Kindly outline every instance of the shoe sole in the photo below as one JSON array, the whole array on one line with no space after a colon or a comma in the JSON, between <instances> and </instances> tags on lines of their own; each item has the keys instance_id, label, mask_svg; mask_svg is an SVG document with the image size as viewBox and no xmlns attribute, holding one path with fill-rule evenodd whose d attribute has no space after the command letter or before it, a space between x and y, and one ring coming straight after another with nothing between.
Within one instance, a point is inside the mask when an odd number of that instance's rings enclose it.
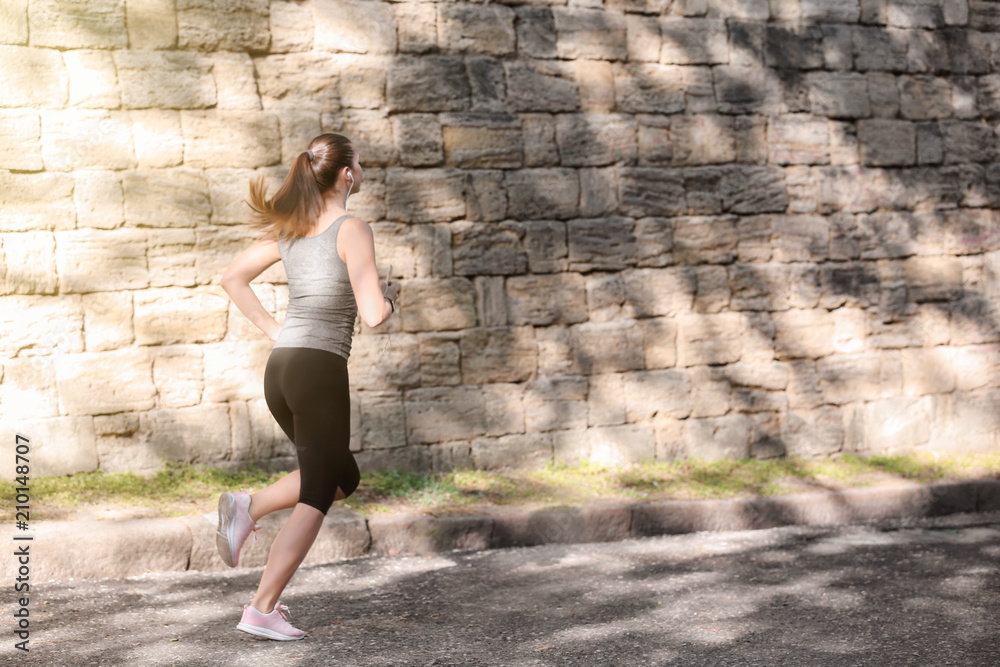
<instances>
[{"instance_id":1,"label":"shoe sole","mask_svg":"<svg viewBox=\"0 0 1000 667\"><path fill-rule=\"evenodd\" d=\"M258 636L270 639L282 641L302 640L306 635L296 636L292 636L284 635L275 631L246 624L241 622L237 625L237 629Z\"/></svg>"},{"instance_id":2,"label":"shoe sole","mask_svg":"<svg viewBox=\"0 0 1000 667\"><path fill-rule=\"evenodd\" d=\"M234 558L229 534L232 528L234 515L237 508L235 495L225 492L220 495L218 510L217 546L220 556L225 564L230 567L235 567L239 557Z\"/></svg>"}]
</instances>

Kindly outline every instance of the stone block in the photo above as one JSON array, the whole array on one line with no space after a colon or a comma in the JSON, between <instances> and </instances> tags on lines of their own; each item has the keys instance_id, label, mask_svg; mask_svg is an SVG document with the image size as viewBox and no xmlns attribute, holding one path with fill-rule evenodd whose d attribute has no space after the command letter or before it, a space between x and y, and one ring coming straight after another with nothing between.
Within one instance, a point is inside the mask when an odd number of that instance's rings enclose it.
<instances>
[{"instance_id":1,"label":"stone block","mask_svg":"<svg viewBox=\"0 0 1000 667\"><path fill-rule=\"evenodd\" d=\"M216 87L217 108L231 110L257 110L262 108L257 86L255 67L249 55L242 53L215 53L212 58L213 63L212 69Z\"/></svg>"},{"instance_id":2,"label":"stone block","mask_svg":"<svg viewBox=\"0 0 1000 667\"><path fill-rule=\"evenodd\" d=\"M677 323L671 318L648 318L640 321L643 331L643 347L645 355L645 368L651 370L675 367L677 359Z\"/></svg>"},{"instance_id":3,"label":"stone block","mask_svg":"<svg viewBox=\"0 0 1000 667\"><path fill-rule=\"evenodd\" d=\"M550 275L535 275L513 276L506 280L506 303L511 325L537 325L546 326L554 323L569 324L587 321L588 317L587 301L583 277L575 273L562 273Z\"/></svg>"},{"instance_id":4,"label":"stone block","mask_svg":"<svg viewBox=\"0 0 1000 667\"><path fill-rule=\"evenodd\" d=\"M768 24L766 28L765 55L765 65L782 69L800 69L807 70L823 68L825 63L824 30L820 25Z\"/></svg>"},{"instance_id":5,"label":"stone block","mask_svg":"<svg viewBox=\"0 0 1000 667\"><path fill-rule=\"evenodd\" d=\"M118 111L75 110L71 111L50 111L42 113L42 158L47 171L64 171L92 167L111 169L127 169L136 166L132 147L131 124L127 113Z\"/></svg>"},{"instance_id":6,"label":"stone block","mask_svg":"<svg viewBox=\"0 0 1000 667\"><path fill-rule=\"evenodd\" d=\"M921 396L929 394L945 394L953 392L956 386L956 379L952 349L943 346L919 349L902 349L903 390L906 396Z\"/></svg>"},{"instance_id":7,"label":"stone block","mask_svg":"<svg viewBox=\"0 0 1000 667\"><path fill-rule=\"evenodd\" d=\"M637 249L633 222L627 218L611 217L607 218L570 220L567 224L567 233L569 244L569 270L585 272L595 270L619 270L635 264Z\"/></svg>"},{"instance_id":8,"label":"stone block","mask_svg":"<svg viewBox=\"0 0 1000 667\"><path fill-rule=\"evenodd\" d=\"M696 366L688 369L692 388L692 409L689 418L717 417L725 414L730 411L730 396L733 392L733 388L721 368L706 366Z\"/></svg>"},{"instance_id":9,"label":"stone block","mask_svg":"<svg viewBox=\"0 0 1000 667\"><path fill-rule=\"evenodd\" d=\"M56 380L59 391L60 413L71 415L83 415L148 410L154 406L156 393L151 371L152 361L148 348L127 348L119 350L56 356Z\"/></svg>"},{"instance_id":10,"label":"stone block","mask_svg":"<svg viewBox=\"0 0 1000 667\"><path fill-rule=\"evenodd\" d=\"M27 0L11 0L0 7L0 44L25 45L28 41L28 15L27 11L28 5Z\"/></svg>"},{"instance_id":11,"label":"stone block","mask_svg":"<svg viewBox=\"0 0 1000 667\"><path fill-rule=\"evenodd\" d=\"M910 166L916 163L916 125L908 121L884 119L864 119L858 121L858 135L862 164L873 166Z\"/></svg>"},{"instance_id":12,"label":"stone block","mask_svg":"<svg viewBox=\"0 0 1000 667\"><path fill-rule=\"evenodd\" d=\"M278 164L281 160L281 144L278 118L271 114L243 111L184 111L181 115L185 149L185 165L196 168L254 168Z\"/></svg>"},{"instance_id":13,"label":"stone block","mask_svg":"<svg viewBox=\"0 0 1000 667\"><path fill-rule=\"evenodd\" d=\"M358 390L384 391L419 386L421 377L419 344L417 336L397 333L390 336L376 335L358 335L354 337L348 366L351 377L352 387Z\"/></svg>"},{"instance_id":14,"label":"stone block","mask_svg":"<svg viewBox=\"0 0 1000 667\"><path fill-rule=\"evenodd\" d=\"M642 345L644 332L640 325L634 321L625 320L605 323L587 322L570 327L570 336L573 352L574 367L582 374L588 375L644 369L645 356Z\"/></svg>"},{"instance_id":15,"label":"stone block","mask_svg":"<svg viewBox=\"0 0 1000 667\"><path fill-rule=\"evenodd\" d=\"M477 438L472 441L472 458L477 470L502 470L506 469L525 470L538 470L552 462L552 439L548 433L526 433L502 436L498 438Z\"/></svg>"},{"instance_id":16,"label":"stone block","mask_svg":"<svg viewBox=\"0 0 1000 667\"><path fill-rule=\"evenodd\" d=\"M377 449L392 449L406 444L406 431L404 410L401 392L359 392L361 420L360 435L362 448L367 451Z\"/></svg>"},{"instance_id":17,"label":"stone block","mask_svg":"<svg viewBox=\"0 0 1000 667\"><path fill-rule=\"evenodd\" d=\"M407 444L424 444L458 440L470 440L479 436L486 431L486 412L483 395L480 391L470 391L468 387L428 387L407 391L404 397L404 405L406 413Z\"/></svg>"},{"instance_id":18,"label":"stone block","mask_svg":"<svg viewBox=\"0 0 1000 667\"><path fill-rule=\"evenodd\" d=\"M339 111L341 107L341 79L352 63L336 61L327 55L310 53L292 53L253 58L253 64L256 71L257 87L263 108L269 110L327 112Z\"/></svg>"},{"instance_id":19,"label":"stone block","mask_svg":"<svg viewBox=\"0 0 1000 667\"><path fill-rule=\"evenodd\" d=\"M623 316L640 318L662 316L675 316L692 311L694 295L697 289L695 276L689 269L641 269L625 272L626 301L623 310Z\"/></svg>"},{"instance_id":20,"label":"stone block","mask_svg":"<svg viewBox=\"0 0 1000 667\"><path fill-rule=\"evenodd\" d=\"M890 28L859 26L854 26L852 35L854 47L855 69L862 71L872 70L907 71L907 53L908 35L906 31Z\"/></svg>"},{"instance_id":21,"label":"stone block","mask_svg":"<svg viewBox=\"0 0 1000 667\"><path fill-rule=\"evenodd\" d=\"M183 160L184 144L179 111L150 110L130 111L129 116L132 125L134 150L139 168L158 168L179 166Z\"/></svg>"},{"instance_id":22,"label":"stone block","mask_svg":"<svg viewBox=\"0 0 1000 667\"><path fill-rule=\"evenodd\" d=\"M0 46L0 85L6 91L0 107L63 108L69 100L69 77L61 54L55 50L14 46Z\"/></svg>"},{"instance_id":23,"label":"stone block","mask_svg":"<svg viewBox=\"0 0 1000 667\"><path fill-rule=\"evenodd\" d=\"M806 75L812 112L814 116L825 116L831 118L864 118L871 115L867 77L857 73L823 72L814 72Z\"/></svg>"},{"instance_id":24,"label":"stone block","mask_svg":"<svg viewBox=\"0 0 1000 667\"><path fill-rule=\"evenodd\" d=\"M723 416L703 418L691 418L685 421L684 435L687 452L694 458L704 460L745 459L750 457L750 420L746 415L732 414Z\"/></svg>"},{"instance_id":25,"label":"stone block","mask_svg":"<svg viewBox=\"0 0 1000 667\"><path fill-rule=\"evenodd\" d=\"M624 377L624 388L627 422L634 423L648 421L657 415L682 419L689 417L692 407L692 385L688 373L681 370L667 369L626 373Z\"/></svg>"},{"instance_id":26,"label":"stone block","mask_svg":"<svg viewBox=\"0 0 1000 667\"><path fill-rule=\"evenodd\" d=\"M485 113L509 113L511 108L507 101L506 76L502 60L489 56L469 56L465 59L470 83L471 97L471 111Z\"/></svg>"},{"instance_id":27,"label":"stone block","mask_svg":"<svg viewBox=\"0 0 1000 667\"><path fill-rule=\"evenodd\" d=\"M433 166L441 164L444 160L442 130L439 120L432 114L399 114L392 117L393 136L398 147L400 164L404 166Z\"/></svg>"},{"instance_id":28,"label":"stone block","mask_svg":"<svg viewBox=\"0 0 1000 667\"><path fill-rule=\"evenodd\" d=\"M557 39L554 16L550 7L518 6L514 8L516 13L516 28L518 51L519 55L533 58L550 59L557 58L556 43Z\"/></svg>"},{"instance_id":29,"label":"stone block","mask_svg":"<svg viewBox=\"0 0 1000 667\"><path fill-rule=\"evenodd\" d=\"M687 315L681 317L678 324L677 345L677 365L682 367L705 364L721 364L739 361L741 353L741 319L738 313L727 313Z\"/></svg>"},{"instance_id":30,"label":"stone block","mask_svg":"<svg viewBox=\"0 0 1000 667\"><path fill-rule=\"evenodd\" d=\"M559 59L623 60L627 59L626 36L626 24L624 15L619 13L587 8L554 6L552 11L556 33L556 54Z\"/></svg>"},{"instance_id":31,"label":"stone block","mask_svg":"<svg viewBox=\"0 0 1000 667\"><path fill-rule=\"evenodd\" d=\"M207 224L212 210L208 184L200 172L190 169L180 168L164 170L144 170L125 173L122 184L125 222L130 225L156 227L193 227Z\"/></svg>"},{"instance_id":32,"label":"stone block","mask_svg":"<svg viewBox=\"0 0 1000 667\"><path fill-rule=\"evenodd\" d=\"M940 122L944 143L945 163L970 162L986 162L995 159L997 152L997 142L995 130L990 126L974 122L954 120Z\"/></svg>"},{"instance_id":33,"label":"stone block","mask_svg":"<svg viewBox=\"0 0 1000 667\"><path fill-rule=\"evenodd\" d=\"M489 221L494 222L502 220L506 217L507 207L507 196L504 171L497 170L471 170L466 172L465 192L467 207L467 219L475 221Z\"/></svg>"},{"instance_id":34,"label":"stone block","mask_svg":"<svg viewBox=\"0 0 1000 667\"><path fill-rule=\"evenodd\" d=\"M633 232L637 241L638 255L637 267L661 267L673 264L674 258L672 253L674 244L673 237L674 224L673 220L668 218L649 217L636 220Z\"/></svg>"},{"instance_id":35,"label":"stone block","mask_svg":"<svg viewBox=\"0 0 1000 667\"><path fill-rule=\"evenodd\" d=\"M471 328L464 331L460 340L462 376L464 384L480 384L500 382L519 382L534 378L537 369L538 352L532 327L498 327L496 328Z\"/></svg>"},{"instance_id":36,"label":"stone block","mask_svg":"<svg viewBox=\"0 0 1000 667\"><path fill-rule=\"evenodd\" d=\"M72 229L76 224L76 214L73 198L74 180L70 175L56 174L13 174L0 170L0 230L5 232L50 229ZM44 200L44 206L38 204Z\"/></svg>"},{"instance_id":37,"label":"stone block","mask_svg":"<svg viewBox=\"0 0 1000 667\"><path fill-rule=\"evenodd\" d=\"M511 54L514 50L516 37L514 26L515 14L512 8L501 5L483 5L439 5L437 20L438 43L443 50L456 51L469 51L499 56Z\"/></svg>"},{"instance_id":38,"label":"stone block","mask_svg":"<svg viewBox=\"0 0 1000 667\"><path fill-rule=\"evenodd\" d=\"M590 313L590 322L610 322L620 319L623 304L626 296L625 285L620 273L596 273L585 276L586 300L586 305Z\"/></svg>"},{"instance_id":39,"label":"stone block","mask_svg":"<svg viewBox=\"0 0 1000 667\"><path fill-rule=\"evenodd\" d=\"M730 216L722 217L683 217L674 219L673 236L673 257L679 264L728 263L735 259L738 240L735 218Z\"/></svg>"},{"instance_id":40,"label":"stone block","mask_svg":"<svg viewBox=\"0 0 1000 667\"><path fill-rule=\"evenodd\" d=\"M462 221L451 224L453 247L454 272L458 275L511 275L523 273L527 266L527 257L521 245L519 230L515 225L508 223L477 223Z\"/></svg>"},{"instance_id":41,"label":"stone block","mask_svg":"<svg viewBox=\"0 0 1000 667\"><path fill-rule=\"evenodd\" d=\"M229 300L219 287L195 289L177 288L153 288L136 292L134 298L135 317L134 322L136 342L141 345L157 345L181 343L202 343L219 341L226 334Z\"/></svg>"},{"instance_id":42,"label":"stone block","mask_svg":"<svg viewBox=\"0 0 1000 667\"><path fill-rule=\"evenodd\" d=\"M672 117L670 128L672 155L671 164L678 166L690 166L725 163L734 161L736 157L736 139L733 129L733 120L729 117L714 115L687 115Z\"/></svg>"},{"instance_id":43,"label":"stone block","mask_svg":"<svg viewBox=\"0 0 1000 667\"><path fill-rule=\"evenodd\" d=\"M389 68L386 87L387 104L391 112L407 112L463 111L469 108L471 90L464 61L458 56L430 55L417 58L401 58Z\"/></svg>"},{"instance_id":44,"label":"stone block","mask_svg":"<svg viewBox=\"0 0 1000 667\"><path fill-rule=\"evenodd\" d=\"M521 123L519 117L503 114L441 114L440 121L445 163L451 166L466 168L513 168L522 167L523 161Z\"/></svg>"},{"instance_id":45,"label":"stone block","mask_svg":"<svg viewBox=\"0 0 1000 667\"><path fill-rule=\"evenodd\" d=\"M806 23L853 23L857 22L861 14L858 0L801 0L801 19Z\"/></svg>"},{"instance_id":46,"label":"stone block","mask_svg":"<svg viewBox=\"0 0 1000 667\"><path fill-rule=\"evenodd\" d=\"M203 353L200 346L189 345L154 347L152 372L154 384L156 388L160 406L170 408L186 407L197 405L202 399L202 394L205 384Z\"/></svg>"},{"instance_id":47,"label":"stone block","mask_svg":"<svg viewBox=\"0 0 1000 667\"><path fill-rule=\"evenodd\" d=\"M477 315L479 326L486 327L505 326L509 323L507 301L504 291L504 278L500 276L479 276L474 279L476 291Z\"/></svg>"},{"instance_id":48,"label":"stone block","mask_svg":"<svg viewBox=\"0 0 1000 667\"><path fill-rule=\"evenodd\" d=\"M114 61L107 51L74 50L65 52L64 58L67 71L70 78L70 89L69 102L70 106L82 108L118 108L121 104L121 92Z\"/></svg>"},{"instance_id":49,"label":"stone block","mask_svg":"<svg viewBox=\"0 0 1000 667\"><path fill-rule=\"evenodd\" d=\"M580 197L579 182L576 170L565 168L553 168L551 169L532 169L510 170L505 172L507 192L517 193L508 200L508 216L518 219L542 219L546 218L565 219L578 215Z\"/></svg>"},{"instance_id":50,"label":"stone block","mask_svg":"<svg viewBox=\"0 0 1000 667\"><path fill-rule=\"evenodd\" d=\"M121 99L124 107L134 109L156 108L163 109L199 109L215 106L218 100L216 82L212 75L213 60L198 54L173 51L116 51L114 55L121 87Z\"/></svg>"},{"instance_id":51,"label":"stone block","mask_svg":"<svg viewBox=\"0 0 1000 667\"><path fill-rule=\"evenodd\" d=\"M904 267L909 301L917 303L932 301L955 301L963 295L962 276L962 261L954 257L913 257L905 260Z\"/></svg>"},{"instance_id":52,"label":"stone block","mask_svg":"<svg viewBox=\"0 0 1000 667\"><path fill-rule=\"evenodd\" d=\"M129 46L134 49L150 50L157 49L169 49L176 46L177 38L177 24L175 10L175 3L171 0L126 0L125 5L127 20L128 42Z\"/></svg>"},{"instance_id":53,"label":"stone block","mask_svg":"<svg viewBox=\"0 0 1000 667\"><path fill-rule=\"evenodd\" d=\"M399 53L426 53L437 49L437 12L436 5L432 3L402 3L393 5L397 27L398 45Z\"/></svg>"},{"instance_id":54,"label":"stone block","mask_svg":"<svg viewBox=\"0 0 1000 667\"><path fill-rule=\"evenodd\" d=\"M819 358L833 353L834 320L826 310L789 310L774 313L776 356L779 360L799 358Z\"/></svg>"},{"instance_id":55,"label":"stone block","mask_svg":"<svg viewBox=\"0 0 1000 667\"><path fill-rule=\"evenodd\" d=\"M463 195L465 175L457 169L433 169L413 170L390 168L386 172L386 183L387 195L386 202L388 219L415 223L448 221L463 217L466 212L466 204Z\"/></svg>"},{"instance_id":56,"label":"stone block","mask_svg":"<svg viewBox=\"0 0 1000 667\"><path fill-rule=\"evenodd\" d=\"M43 167L40 142L41 132L40 118L37 112L30 110L2 110L0 114L0 168L21 171L41 171Z\"/></svg>"},{"instance_id":57,"label":"stone block","mask_svg":"<svg viewBox=\"0 0 1000 667\"><path fill-rule=\"evenodd\" d=\"M260 52L266 50L270 41L269 20L269 0L176 0L178 44L179 49L207 51Z\"/></svg>"},{"instance_id":58,"label":"stone block","mask_svg":"<svg viewBox=\"0 0 1000 667\"><path fill-rule=\"evenodd\" d=\"M559 160L558 146L555 139L555 123L551 115L541 113L521 114L524 164L527 167L542 167L558 165Z\"/></svg>"},{"instance_id":59,"label":"stone block","mask_svg":"<svg viewBox=\"0 0 1000 667\"><path fill-rule=\"evenodd\" d=\"M120 0L37 0L30 3L28 9L28 20L32 46L55 47L64 49L85 48L125 48L128 44L128 34L126 28L125 3Z\"/></svg>"},{"instance_id":60,"label":"stone block","mask_svg":"<svg viewBox=\"0 0 1000 667\"><path fill-rule=\"evenodd\" d=\"M856 401L878 400L881 396L880 374L881 358L877 353L860 353L858 354L835 354L817 361L816 366L824 402L828 404L841 405Z\"/></svg>"},{"instance_id":61,"label":"stone block","mask_svg":"<svg viewBox=\"0 0 1000 667\"><path fill-rule=\"evenodd\" d=\"M576 376L562 376L534 380L526 384L523 396L525 429L530 433L542 433L551 431L586 428L588 419L588 383L587 378Z\"/></svg>"},{"instance_id":62,"label":"stone block","mask_svg":"<svg viewBox=\"0 0 1000 667\"><path fill-rule=\"evenodd\" d=\"M917 120L946 118L952 116L951 95L951 84L947 79L924 75L902 77L900 81L900 111L904 118Z\"/></svg>"},{"instance_id":63,"label":"stone block","mask_svg":"<svg viewBox=\"0 0 1000 667\"><path fill-rule=\"evenodd\" d=\"M387 555L418 555L423 556L455 550L480 550L489 548L493 524L492 517L481 515L422 516L394 515L374 518L368 521L368 529L371 533L370 554Z\"/></svg>"},{"instance_id":64,"label":"stone block","mask_svg":"<svg viewBox=\"0 0 1000 667\"><path fill-rule=\"evenodd\" d=\"M619 196L622 214L633 217L660 216L672 216L681 215L687 212L687 205L685 199L684 179L681 171L643 167L626 167L619 170Z\"/></svg>"},{"instance_id":65,"label":"stone block","mask_svg":"<svg viewBox=\"0 0 1000 667\"><path fill-rule=\"evenodd\" d=\"M641 166L669 165L673 158L673 145L670 135L670 117L641 115L637 117L638 163Z\"/></svg>"},{"instance_id":66,"label":"stone block","mask_svg":"<svg viewBox=\"0 0 1000 667\"><path fill-rule=\"evenodd\" d=\"M626 47L629 62L658 62L661 48L661 36L658 18L654 16L643 16L632 13L625 13L626 27Z\"/></svg>"},{"instance_id":67,"label":"stone block","mask_svg":"<svg viewBox=\"0 0 1000 667\"><path fill-rule=\"evenodd\" d=\"M719 113L728 114L776 114L781 110L782 87L769 69L758 67L742 67L721 65L713 68L715 90Z\"/></svg>"},{"instance_id":68,"label":"stone block","mask_svg":"<svg viewBox=\"0 0 1000 667\"><path fill-rule=\"evenodd\" d=\"M554 113L580 110L580 97L578 85L576 81L576 66L571 62L525 59L519 59L515 61L503 61L507 79L508 100L513 110L521 112L530 112L534 111Z\"/></svg>"},{"instance_id":69,"label":"stone block","mask_svg":"<svg viewBox=\"0 0 1000 667\"><path fill-rule=\"evenodd\" d=\"M913 30L909 32L909 43L907 49L907 67L909 72L942 72L951 70L951 61L949 45L949 41L944 31L931 31Z\"/></svg>"},{"instance_id":70,"label":"stone block","mask_svg":"<svg viewBox=\"0 0 1000 667\"><path fill-rule=\"evenodd\" d=\"M457 332L447 334L418 334L420 361L420 368L421 386L461 385L460 351Z\"/></svg>"},{"instance_id":71,"label":"stone block","mask_svg":"<svg viewBox=\"0 0 1000 667\"><path fill-rule=\"evenodd\" d=\"M525 412L523 399L526 385L517 383L499 383L483 385L483 391L486 414L486 436L498 436L525 432Z\"/></svg>"},{"instance_id":72,"label":"stone block","mask_svg":"<svg viewBox=\"0 0 1000 667\"><path fill-rule=\"evenodd\" d=\"M802 216L775 216L773 224L774 238L774 260L779 262L820 261L827 258L830 235L830 226L827 218L820 216Z\"/></svg>"},{"instance_id":73,"label":"stone block","mask_svg":"<svg viewBox=\"0 0 1000 667\"><path fill-rule=\"evenodd\" d=\"M789 455L804 458L814 458L827 456L842 450L844 442L844 429L842 416L839 409L831 407L822 407L814 410L798 410L785 413L781 426L781 436Z\"/></svg>"},{"instance_id":74,"label":"stone block","mask_svg":"<svg viewBox=\"0 0 1000 667\"><path fill-rule=\"evenodd\" d=\"M456 277L443 279L421 278L407 280L405 288L400 294L398 307L403 318L403 328L407 332L460 330L476 326L476 313L474 299L475 292L472 282L465 278ZM408 304L414 304L411 311Z\"/></svg>"},{"instance_id":75,"label":"stone block","mask_svg":"<svg viewBox=\"0 0 1000 667\"><path fill-rule=\"evenodd\" d=\"M132 292L99 292L83 295L82 302L84 317L84 334L87 352L91 352L118 349L129 345L134 341Z\"/></svg>"},{"instance_id":76,"label":"stone block","mask_svg":"<svg viewBox=\"0 0 1000 667\"><path fill-rule=\"evenodd\" d=\"M59 416L59 405L53 356L33 356L5 360L3 381L0 385L0 395L7 415L15 415L19 430L23 419L39 419ZM35 436L29 431L21 431L30 436Z\"/></svg>"},{"instance_id":77,"label":"stone block","mask_svg":"<svg viewBox=\"0 0 1000 667\"><path fill-rule=\"evenodd\" d=\"M729 267L729 279L732 289L730 308L741 311L753 311L764 310L771 311L786 310L791 306L790 269L787 265L750 263L752 264L734 264Z\"/></svg>"},{"instance_id":78,"label":"stone block","mask_svg":"<svg viewBox=\"0 0 1000 667\"><path fill-rule=\"evenodd\" d=\"M594 61L576 60L576 79L579 91L582 112L608 113L615 109L615 98L614 75L611 63L604 61Z\"/></svg>"},{"instance_id":79,"label":"stone block","mask_svg":"<svg viewBox=\"0 0 1000 667\"><path fill-rule=\"evenodd\" d=\"M670 16L660 18L662 41L659 62L666 64L676 64L687 65L704 64L711 65L728 63L729 53L726 24L722 19L704 19L696 18L684 19Z\"/></svg>"},{"instance_id":80,"label":"stone block","mask_svg":"<svg viewBox=\"0 0 1000 667\"><path fill-rule=\"evenodd\" d=\"M624 376L620 374L604 374L592 376L589 380L589 392L587 397L588 407L588 426L608 426L624 424L626 419L626 408L624 390ZM557 448L557 463L559 453Z\"/></svg>"},{"instance_id":81,"label":"stone block","mask_svg":"<svg viewBox=\"0 0 1000 667\"><path fill-rule=\"evenodd\" d=\"M471 444L461 442L451 442L429 446L431 459L431 471L436 472L449 472L461 470L474 470L475 466L471 454ZM426 446L420 446L423 450Z\"/></svg>"},{"instance_id":82,"label":"stone block","mask_svg":"<svg viewBox=\"0 0 1000 667\"><path fill-rule=\"evenodd\" d=\"M770 119L768 128L769 162L782 165L793 164L830 164L830 139L829 124L827 120L804 115L789 115Z\"/></svg>"},{"instance_id":83,"label":"stone block","mask_svg":"<svg viewBox=\"0 0 1000 667\"><path fill-rule=\"evenodd\" d=\"M314 43L315 29L314 13L310 5L289 1L277 0L270 3L270 23L271 43L269 49L270 53L297 52L304 52L311 51Z\"/></svg>"},{"instance_id":84,"label":"stone block","mask_svg":"<svg viewBox=\"0 0 1000 667\"><path fill-rule=\"evenodd\" d=\"M227 460L231 454L231 426L228 404L203 404L184 408L164 408L143 412L140 416L139 438L161 459L191 463L210 464Z\"/></svg>"},{"instance_id":85,"label":"stone block","mask_svg":"<svg viewBox=\"0 0 1000 667\"><path fill-rule=\"evenodd\" d=\"M56 351L70 353L83 351L83 315L80 297L76 295L46 296L34 295L12 295L0 297L0 352L7 358L13 358L23 351L33 354L44 354Z\"/></svg>"},{"instance_id":86,"label":"stone block","mask_svg":"<svg viewBox=\"0 0 1000 667\"><path fill-rule=\"evenodd\" d=\"M56 264L59 274L61 292L74 292L112 291L147 287L150 279L146 260L146 235L144 231L127 229L101 231L84 229L58 232L56 239ZM101 271L93 271L95 265L103 267Z\"/></svg>"},{"instance_id":87,"label":"stone block","mask_svg":"<svg viewBox=\"0 0 1000 667\"><path fill-rule=\"evenodd\" d=\"M47 231L4 234L3 241L3 254L6 258L5 267L0 264L0 272L4 294L55 294L58 286L55 259L55 239L52 233Z\"/></svg>"},{"instance_id":88,"label":"stone block","mask_svg":"<svg viewBox=\"0 0 1000 667\"><path fill-rule=\"evenodd\" d=\"M552 273L565 271L568 265L568 248L565 222L545 220L539 221L527 221L520 224L524 231L523 244L528 260L528 266L531 273Z\"/></svg>"},{"instance_id":89,"label":"stone block","mask_svg":"<svg viewBox=\"0 0 1000 667\"><path fill-rule=\"evenodd\" d=\"M323 51L374 54L394 54L397 50L397 27L394 19L392 5L387 2L374 2L362 0L319 0L313 3L313 10L315 26L315 49Z\"/></svg>"},{"instance_id":90,"label":"stone block","mask_svg":"<svg viewBox=\"0 0 1000 667\"><path fill-rule=\"evenodd\" d=\"M76 183L74 194L77 211L78 226L109 229L120 226L124 220L123 211L123 195L122 186L118 174L108 171L79 171L75 173Z\"/></svg>"},{"instance_id":91,"label":"stone block","mask_svg":"<svg viewBox=\"0 0 1000 667\"><path fill-rule=\"evenodd\" d=\"M359 451L356 455L356 460L363 475L370 472L379 471L395 470L409 472L425 473L431 470L433 465L433 448L426 445L415 445L386 449ZM439 447L448 445L436 445Z\"/></svg>"}]
</instances>

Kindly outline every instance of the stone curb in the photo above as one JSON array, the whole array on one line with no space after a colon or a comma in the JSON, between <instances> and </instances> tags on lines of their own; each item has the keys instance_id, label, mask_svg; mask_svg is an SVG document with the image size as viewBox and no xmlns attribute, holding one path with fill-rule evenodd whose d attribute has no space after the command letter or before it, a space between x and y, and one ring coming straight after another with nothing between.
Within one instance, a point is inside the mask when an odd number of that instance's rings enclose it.
<instances>
[{"instance_id":1,"label":"stone curb","mask_svg":"<svg viewBox=\"0 0 1000 667\"><path fill-rule=\"evenodd\" d=\"M488 513L435 516L405 514L367 518L344 508L332 508L304 564L317 564L364 556L395 555L427 555L454 550L471 550L562 543L610 542L633 538L707 531L751 530L796 525L810 526L841 525L888 519L919 518L1000 510L1000 480L988 479L926 485L912 484L748 499L607 504L580 508L502 509ZM15 535L25 536L10 526L3 529L7 543L30 548L30 574L31 580L121 578L152 572L187 570L227 571L215 549L216 517L213 513L169 519L40 522L31 532L33 541L13 541ZM265 563L270 545L291 511L287 509L264 518L257 544L247 541L238 568L260 567ZM6 582L17 576L18 563L14 557L0 559L0 574Z\"/></svg>"}]
</instances>

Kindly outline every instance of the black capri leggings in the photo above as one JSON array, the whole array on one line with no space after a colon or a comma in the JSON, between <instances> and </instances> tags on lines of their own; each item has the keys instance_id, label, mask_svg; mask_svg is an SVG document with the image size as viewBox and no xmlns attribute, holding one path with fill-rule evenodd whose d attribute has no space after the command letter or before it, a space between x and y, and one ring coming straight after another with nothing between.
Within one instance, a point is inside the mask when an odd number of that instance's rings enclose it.
<instances>
[{"instance_id":1,"label":"black capri leggings","mask_svg":"<svg viewBox=\"0 0 1000 667\"><path fill-rule=\"evenodd\" d=\"M280 426L296 447L301 479L299 502L312 506L326 514L333 502L338 486L347 497L355 491L360 481L360 471L350 449L350 403L347 359L332 352L312 348L282 347L273 349L267 361L264 377L264 396L270 411Z\"/></svg>"}]
</instances>

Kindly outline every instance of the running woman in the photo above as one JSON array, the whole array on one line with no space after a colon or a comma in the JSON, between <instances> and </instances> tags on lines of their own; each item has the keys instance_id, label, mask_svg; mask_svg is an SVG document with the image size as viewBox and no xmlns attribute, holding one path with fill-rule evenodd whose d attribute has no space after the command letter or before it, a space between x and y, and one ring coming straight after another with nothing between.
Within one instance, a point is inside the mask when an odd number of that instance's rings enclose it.
<instances>
[{"instance_id":1,"label":"running woman","mask_svg":"<svg viewBox=\"0 0 1000 667\"><path fill-rule=\"evenodd\" d=\"M280 509L295 508L273 543L255 598L244 608L239 630L277 640L299 640L306 634L288 623L279 597L311 547L332 502L349 497L357 488L361 474L350 450L350 406L347 363L357 314L372 328L384 323L395 311L396 287L390 280L382 284L376 267L373 232L367 223L347 213L347 197L361 190L364 177L355 145L339 134L322 134L311 141L307 150L297 156L281 188L268 200L262 176L250 184L250 205L256 214L254 224L263 230L263 237L240 254L227 269L220 282L241 312L275 342L264 372L264 397L273 416L296 447L299 468L257 493L223 493L219 500L218 548L223 561L231 567L238 563L240 550L247 537L258 529L261 517ZM289 302L284 323L280 325L262 306L249 283L277 261L283 261L289 288Z\"/></svg>"}]
</instances>

